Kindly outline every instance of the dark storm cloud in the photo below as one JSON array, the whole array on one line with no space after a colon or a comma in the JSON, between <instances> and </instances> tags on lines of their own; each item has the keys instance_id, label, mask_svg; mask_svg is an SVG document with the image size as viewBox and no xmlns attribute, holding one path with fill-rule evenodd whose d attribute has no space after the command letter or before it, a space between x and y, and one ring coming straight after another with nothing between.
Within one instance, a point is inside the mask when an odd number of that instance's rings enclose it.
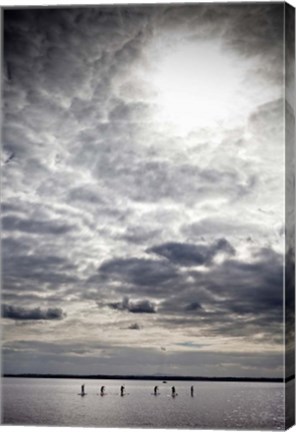
<instances>
[{"instance_id":1,"label":"dark storm cloud","mask_svg":"<svg viewBox=\"0 0 296 432\"><path fill-rule=\"evenodd\" d=\"M156 308L154 304L148 300L131 301L126 296L122 301L118 302L112 302L107 304L107 306L115 310L123 311L127 311L133 313L154 313L156 312Z\"/></svg>"},{"instance_id":2,"label":"dark storm cloud","mask_svg":"<svg viewBox=\"0 0 296 432\"><path fill-rule=\"evenodd\" d=\"M132 296L143 297L142 306L146 305L145 295L158 300L157 313L156 319L158 323L166 328L179 327L189 329L197 334L201 331L205 335L240 337L251 337L260 333L263 340L272 340L277 344L282 341L283 301L282 285L283 275L283 267L282 256L269 248L254 249L250 262L240 261L234 254L235 250L226 239L220 239L211 243L206 247L199 249L192 248L193 245L177 244L180 249L176 252L175 248L176 244L165 244L152 249L170 261L170 276L168 280L165 272L159 272L165 262L133 259L117 259L102 264L99 270L100 276L106 285L110 285L114 289L114 281L118 281L120 285L116 292L120 293L125 292ZM197 261L196 252L201 250L205 256L221 251L226 253L222 262L212 262L208 272L193 270L191 263L200 263L199 254ZM127 297L118 302L104 302L113 309L135 312L137 308L133 307ZM183 272L179 271L179 266L183 266ZM140 310L146 312L146 306ZM184 256L183 245L186 252ZM242 325L237 325L238 320Z\"/></svg>"},{"instance_id":3,"label":"dark storm cloud","mask_svg":"<svg viewBox=\"0 0 296 432\"><path fill-rule=\"evenodd\" d=\"M283 5L279 3L271 5L256 5L256 8L249 5L243 5L247 7L240 8L238 5L232 9L237 11L236 18L225 32L224 35L230 47L238 51L240 54L249 56L254 55L268 55L275 59L281 57L281 45L283 41L283 24L284 14Z\"/></svg>"},{"instance_id":4,"label":"dark storm cloud","mask_svg":"<svg viewBox=\"0 0 296 432\"><path fill-rule=\"evenodd\" d=\"M75 284L79 280L75 274L75 267L66 260L55 255L54 256L48 255L6 255L6 251L4 249L3 264L2 262L3 280L3 290L10 289L15 289L18 291L25 287L30 287L39 291L45 290L45 285L43 284L50 284L47 288L56 289L61 285L67 283Z\"/></svg>"},{"instance_id":5,"label":"dark storm cloud","mask_svg":"<svg viewBox=\"0 0 296 432\"><path fill-rule=\"evenodd\" d=\"M40 308L29 309L21 307L17 307L3 303L2 308L2 317L4 318L16 320L61 320L66 316L62 309L58 308L49 308L45 310L41 310Z\"/></svg>"},{"instance_id":6,"label":"dark storm cloud","mask_svg":"<svg viewBox=\"0 0 296 432\"><path fill-rule=\"evenodd\" d=\"M188 311L196 311L202 309L202 306L196 301L192 301L194 302L189 303L185 306L185 310Z\"/></svg>"},{"instance_id":7,"label":"dark storm cloud","mask_svg":"<svg viewBox=\"0 0 296 432\"><path fill-rule=\"evenodd\" d=\"M189 272L195 283L184 285L181 293L175 291L158 306L158 316L162 323L169 328L172 326L190 328L196 328L196 333L203 327L203 334L214 335L226 335L238 337L249 336L260 333L265 341L269 339L277 343L282 343L283 305L283 294L282 290L283 270L282 256L273 251L266 249L260 249L255 255L256 260L252 263L246 263L233 259L224 261L221 265L215 265L210 273ZM193 294L199 300L192 301ZM192 286L199 287L192 290ZM238 321L242 325L237 325Z\"/></svg>"},{"instance_id":8,"label":"dark storm cloud","mask_svg":"<svg viewBox=\"0 0 296 432\"><path fill-rule=\"evenodd\" d=\"M26 253L30 252L32 245L30 239L21 236L17 238L10 237L6 237L2 239L2 251L4 252L4 256L11 257L18 255L21 253Z\"/></svg>"},{"instance_id":9,"label":"dark storm cloud","mask_svg":"<svg viewBox=\"0 0 296 432\"><path fill-rule=\"evenodd\" d=\"M66 224L60 223L59 221L51 220L47 221L22 219L15 216L5 216L2 220L2 226L4 230L9 231L20 231L28 233L37 234L47 234L62 235L74 229L74 227Z\"/></svg>"},{"instance_id":10,"label":"dark storm cloud","mask_svg":"<svg viewBox=\"0 0 296 432\"><path fill-rule=\"evenodd\" d=\"M4 262L5 273L10 274L9 269L18 269L22 275L26 275L35 270L38 271L43 271L51 269L68 270L74 270L74 265L68 262L62 258L57 256L43 255L19 255L15 257L16 261L11 263L11 256L7 257Z\"/></svg>"},{"instance_id":11,"label":"dark storm cloud","mask_svg":"<svg viewBox=\"0 0 296 432\"><path fill-rule=\"evenodd\" d=\"M3 278L2 290L5 295L12 294L16 296L21 296L25 299L28 294L43 292L48 289L55 290L61 289L66 290L65 284L75 285L78 280L74 265L64 251L62 246L65 242L66 236L73 233L74 224L66 223L62 215L51 217L52 211L48 205L41 206L36 203L27 202L23 199L18 198L13 201L7 200L4 210L6 214L3 218L2 260ZM33 304L39 304L37 299Z\"/></svg>"},{"instance_id":12,"label":"dark storm cloud","mask_svg":"<svg viewBox=\"0 0 296 432\"><path fill-rule=\"evenodd\" d=\"M159 246L155 246L147 250L147 252L151 252L164 257L173 263L178 264L184 266L205 265L209 265L217 253L224 252L231 255L235 254L235 250L227 240L223 239L219 239L219 240L212 244L206 246L201 244L199 245L179 243L167 243Z\"/></svg>"},{"instance_id":13,"label":"dark storm cloud","mask_svg":"<svg viewBox=\"0 0 296 432\"><path fill-rule=\"evenodd\" d=\"M140 286L148 285L152 288L154 284L156 291L158 285L167 284L178 276L177 270L168 263L162 261L143 259L136 258L124 259L119 258L103 262L99 268L99 273L107 280L118 280Z\"/></svg>"},{"instance_id":14,"label":"dark storm cloud","mask_svg":"<svg viewBox=\"0 0 296 432\"><path fill-rule=\"evenodd\" d=\"M227 307L238 313L270 312L274 312L274 319L281 319L282 309L283 294L280 289L283 281L283 267L282 256L267 249L262 249L258 255L256 263L246 263L235 261L225 264L224 269L224 276L220 273L222 282L228 273L230 278L230 282L228 286L229 293L233 293L237 288L239 280L239 287L241 295L241 300L234 303L230 302ZM220 290L217 286L211 289L216 293ZM252 282L253 288L251 291L246 288Z\"/></svg>"},{"instance_id":15,"label":"dark storm cloud","mask_svg":"<svg viewBox=\"0 0 296 432\"><path fill-rule=\"evenodd\" d=\"M82 66L87 61L92 63L94 73L100 71L100 77L114 76L118 72L122 72L134 62L140 53L145 37L143 29L150 14L135 7L131 13L128 8L124 7L110 8L106 7L43 9L27 11L5 11L6 34L5 43L5 52L7 61L10 66L10 73L14 79L26 76L27 82L32 78L28 72L29 65L22 71L16 59L25 57L30 61L30 65L39 62L46 72L47 80L44 84L53 92L61 91L66 95L76 92L80 85L85 84L86 73ZM34 76L38 75L38 70L34 69Z\"/></svg>"}]
</instances>

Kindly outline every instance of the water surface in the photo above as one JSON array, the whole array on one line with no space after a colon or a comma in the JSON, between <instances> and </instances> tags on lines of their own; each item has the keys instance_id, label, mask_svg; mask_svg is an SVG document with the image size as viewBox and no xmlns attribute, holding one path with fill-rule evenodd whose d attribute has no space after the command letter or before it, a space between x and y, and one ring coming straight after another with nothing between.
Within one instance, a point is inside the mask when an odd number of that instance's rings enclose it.
<instances>
[{"instance_id":1,"label":"water surface","mask_svg":"<svg viewBox=\"0 0 296 432\"><path fill-rule=\"evenodd\" d=\"M170 381L166 383L151 381L133 381L61 379L4 378L2 382L2 423L17 425L69 426L153 428L250 429L284 429L284 384L272 383L206 382ZM120 387L124 383L128 395L120 397ZM171 398L171 388L174 384L179 396ZM81 384L85 384L86 396L79 396ZM153 387L159 385L160 396L153 396ZM101 385L106 385L106 396L100 396ZM194 398L190 394L190 387L194 384Z\"/></svg>"}]
</instances>

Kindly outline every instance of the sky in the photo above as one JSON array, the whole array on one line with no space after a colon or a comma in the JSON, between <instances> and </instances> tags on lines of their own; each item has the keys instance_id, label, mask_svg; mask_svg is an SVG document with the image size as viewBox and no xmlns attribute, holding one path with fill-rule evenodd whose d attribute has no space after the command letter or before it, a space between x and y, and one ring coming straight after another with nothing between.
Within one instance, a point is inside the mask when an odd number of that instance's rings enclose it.
<instances>
[{"instance_id":1,"label":"sky","mask_svg":"<svg viewBox=\"0 0 296 432\"><path fill-rule=\"evenodd\" d=\"M13 9L4 11L4 104L2 170L2 295L3 337L2 363L4 373L122 374L272 377L283 375L283 262L285 250L285 180L283 48L283 3L243 4L215 4Z\"/></svg>"}]
</instances>

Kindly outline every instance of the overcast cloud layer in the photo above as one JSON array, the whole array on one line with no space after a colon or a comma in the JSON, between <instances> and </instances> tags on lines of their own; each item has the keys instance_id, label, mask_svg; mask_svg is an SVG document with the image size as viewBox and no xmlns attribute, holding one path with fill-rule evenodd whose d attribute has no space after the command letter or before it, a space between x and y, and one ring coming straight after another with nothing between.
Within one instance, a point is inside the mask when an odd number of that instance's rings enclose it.
<instances>
[{"instance_id":1,"label":"overcast cloud layer","mask_svg":"<svg viewBox=\"0 0 296 432\"><path fill-rule=\"evenodd\" d=\"M228 376L282 376L284 213L283 40L283 4L268 4L215 4L12 10L4 12L4 94L5 110L2 159L3 213L3 270L2 309L4 332L3 363L5 372L105 374L129 373Z\"/></svg>"}]
</instances>

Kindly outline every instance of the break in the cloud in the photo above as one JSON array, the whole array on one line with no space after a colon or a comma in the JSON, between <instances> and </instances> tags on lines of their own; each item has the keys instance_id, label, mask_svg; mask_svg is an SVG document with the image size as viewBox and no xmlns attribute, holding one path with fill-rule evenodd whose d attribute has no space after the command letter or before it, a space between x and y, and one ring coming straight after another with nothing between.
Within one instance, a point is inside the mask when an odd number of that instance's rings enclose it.
<instances>
[{"instance_id":1,"label":"break in the cloud","mask_svg":"<svg viewBox=\"0 0 296 432\"><path fill-rule=\"evenodd\" d=\"M4 337L3 364L6 372L131 373L213 375L281 376L282 360L284 221L283 62L283 4L268 4L207 4L15 9L4 10L4 108L2 164L3 210L3 333Z\"/></svg>"}]
</instances>

